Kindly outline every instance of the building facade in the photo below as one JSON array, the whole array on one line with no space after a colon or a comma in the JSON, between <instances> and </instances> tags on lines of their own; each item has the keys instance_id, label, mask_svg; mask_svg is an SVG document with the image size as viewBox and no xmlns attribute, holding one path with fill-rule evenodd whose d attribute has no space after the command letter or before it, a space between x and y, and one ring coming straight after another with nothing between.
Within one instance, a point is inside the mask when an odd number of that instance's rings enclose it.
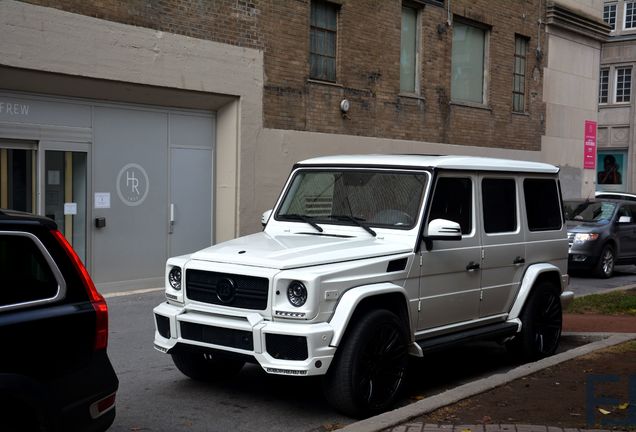
<instances>
[{"instance_id":1,"label":"building facade","mask_svg":"<svg viewBox=\"0 0 636 432\"><path fill-rule=\"evenodd\" d=\"M54 218L82 255L99 286L160 286L165 258L260 229L260 214L271 207L294 161L320 155L340 153L410 153L479 155L554 162L564 166L564 193L579 195L589 186L589 173L582 168L582 120L596 121L596 110L587 106L596 99L602 25L599 0L549 2L529 0L519 2L475 0L277 0L157 1L1 0L0 5L0 175L0 206L35 212ZM563 56L576 47L575 63ZM575 77L575 87L558 84ZM565 119L577 132L562 127Z\"/></svg>"},{"instance_id":2,"label":"building facade","mask_svg":"<svg viewBox=\"0 0 636 432\"><path fill-rule=\"evenodd\" d=\"M636 2L620 0L621 1L604 1L603 17L611 28L611 32L602 50L599 83L598 101L599 119L599 139L597 189L602 190L630 192L636 190L636 179L634 175L635 159L634 145L635 139L634 131L636 116L632 95L633 69L636 64Z\"/></svg>"}]
</instances>

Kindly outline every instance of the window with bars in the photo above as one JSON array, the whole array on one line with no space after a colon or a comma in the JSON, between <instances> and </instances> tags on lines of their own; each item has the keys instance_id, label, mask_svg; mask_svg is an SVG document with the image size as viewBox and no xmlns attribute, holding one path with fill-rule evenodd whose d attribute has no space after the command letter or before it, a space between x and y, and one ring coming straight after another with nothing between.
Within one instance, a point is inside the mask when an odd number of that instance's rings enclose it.
<instances>
[{"instance_id":1,"label":"window with bars","mask_svg":"<svg viewBox=\"0 0 636 432\"><path fill-rule=\"evenodd\" d=\"M311 4L310 31L310 78L320 80L334 82L336 81L336 62L337 24L338 6L334 4L324 1L314 0Z\"/></svg>"},{"instance_id":2,"label":"window with bars","mask_svg":"<svg viewBox=\"0 0 636 432\"><path fill-rule=\"evenodd\" d=\"M600 69L599 86L599 104L605 104L609 102L609 69Z\"/></svg>"},{"instance_id":3,"label":"window with bars","mask_svg":"<svg viewBox=\"0 0 636 432\"><path fill-rule=\"evenodd\" d=\"M615 4L605 4L604 7L603 15L603 19L610 27L613 32L615 30L616 18L616 9L617 5Z\"/></svg>"},{"instance_id":4,"label":"window with bars","mask_svg":"<svg viewBox=\"0 0 636 432\"><path fill-rule=\"evenodd\" d=\"M625 2L624 19L624 28L629 29L636 28L636 2Z\"/></svg>"},{"instance_id":5,"label":"window with bars","mask_svg":"<svg viewBox=\"0 0 636 432\"><path fill-rule=\"evenodd\" d=\"M528 49L529 41L527 37L516 35L515 40L514 69L513 74L513 112L525 112L526 76L526 58Z\"/></svg>"},{"instance_id":6,"label":"window with bars","mask_svg":"<svg viewBox=\"0 0 636 432\"><path fill-rule=\"evenodd\" d=\"M632 67L622 67L616 68L615 97L615 103L626 103L630 102L631 98L631 77Z\"/></svg>"}]
</instances>

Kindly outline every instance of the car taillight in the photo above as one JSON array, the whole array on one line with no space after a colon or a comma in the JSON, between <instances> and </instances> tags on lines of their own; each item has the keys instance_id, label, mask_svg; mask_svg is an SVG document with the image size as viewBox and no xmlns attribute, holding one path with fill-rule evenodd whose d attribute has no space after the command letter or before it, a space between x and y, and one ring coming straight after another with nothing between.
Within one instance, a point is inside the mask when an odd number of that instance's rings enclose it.
<instances>
[{"instance_id":1,"label":"car taillight","mask_svg":"<svg viewBox=\"0 0 636 432\"><path fill-rule=\"evenodd\" d=\"M72 247L68 242L62 233L58 230L52 230L51 232L63 248L72 261L85 288L96 314L96 327L94 349L95 351L107 348L108 340L108 308L105 300L102 295L98 292L88 272Z\"/></svg>"}]
</instances>

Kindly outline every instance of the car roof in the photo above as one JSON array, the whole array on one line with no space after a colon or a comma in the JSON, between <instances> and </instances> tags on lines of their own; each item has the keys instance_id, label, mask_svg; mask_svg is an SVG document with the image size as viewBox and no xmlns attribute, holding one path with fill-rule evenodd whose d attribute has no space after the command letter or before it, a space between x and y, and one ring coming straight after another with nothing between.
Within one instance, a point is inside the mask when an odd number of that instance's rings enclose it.
<instances>
[{"instance_id":1,"label":"car roof","mask_svg":"<svg viewBox=\"0 0 636 432\"><path fill-rule=\"evenodd\" d=\"M554 174L559 173L559 167L545 163L504 159L472 156L441 156L394 154L389 155L373 154L363 154L359 155L339 155L318 157L298 162L297 166L313 166L318 165L395 167L416 168L430 168L456 170L497 171Z\"/></svg>"},{"instance_id":2,"label":"car roof","mask_svg":"<svg viewBox=\"0 0 636 432\"><path fill-rule=\"evenodd\" d=\"M46 226L47 228L54 229L58 227L55 222L49 218L42 216L35 215L31 213L7 209L0 209L0 224L9 222L13 225L18 224L32 225L34 224Z\"/></svg>"}]
</instances>

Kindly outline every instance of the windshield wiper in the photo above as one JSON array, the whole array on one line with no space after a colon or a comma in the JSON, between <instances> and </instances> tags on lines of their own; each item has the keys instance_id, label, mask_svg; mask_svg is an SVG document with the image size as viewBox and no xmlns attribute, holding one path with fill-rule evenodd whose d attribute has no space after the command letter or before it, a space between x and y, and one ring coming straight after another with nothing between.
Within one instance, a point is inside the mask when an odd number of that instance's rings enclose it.
<instances>
[{"instance_id":1,"label":"windshield wiper","mask_svg":"<svg viewBox=\"0 0 636 432\"><path fill-rule=\"evenodd\" d=\"M314 228L319 232L323 232L324 231L322 227L315 223L310 216L299 214L283 214L285 215L280 215L281 218L284 218L300 220L310 225Z\"/></svg>"},{"instance_id":2,"label":"windshield wiper","mask_svg":"<svg viewBox=\"0 0 636 432\"><path fill-rule=\"evenodd\" d=\"M336 220L343 221L348 221L352 222L366 231L375 237L378 236L376 232L368 226L361 222L365 220L364 219L348 215L330 215L329 217Z\"/></svg>"}]
</instances>

